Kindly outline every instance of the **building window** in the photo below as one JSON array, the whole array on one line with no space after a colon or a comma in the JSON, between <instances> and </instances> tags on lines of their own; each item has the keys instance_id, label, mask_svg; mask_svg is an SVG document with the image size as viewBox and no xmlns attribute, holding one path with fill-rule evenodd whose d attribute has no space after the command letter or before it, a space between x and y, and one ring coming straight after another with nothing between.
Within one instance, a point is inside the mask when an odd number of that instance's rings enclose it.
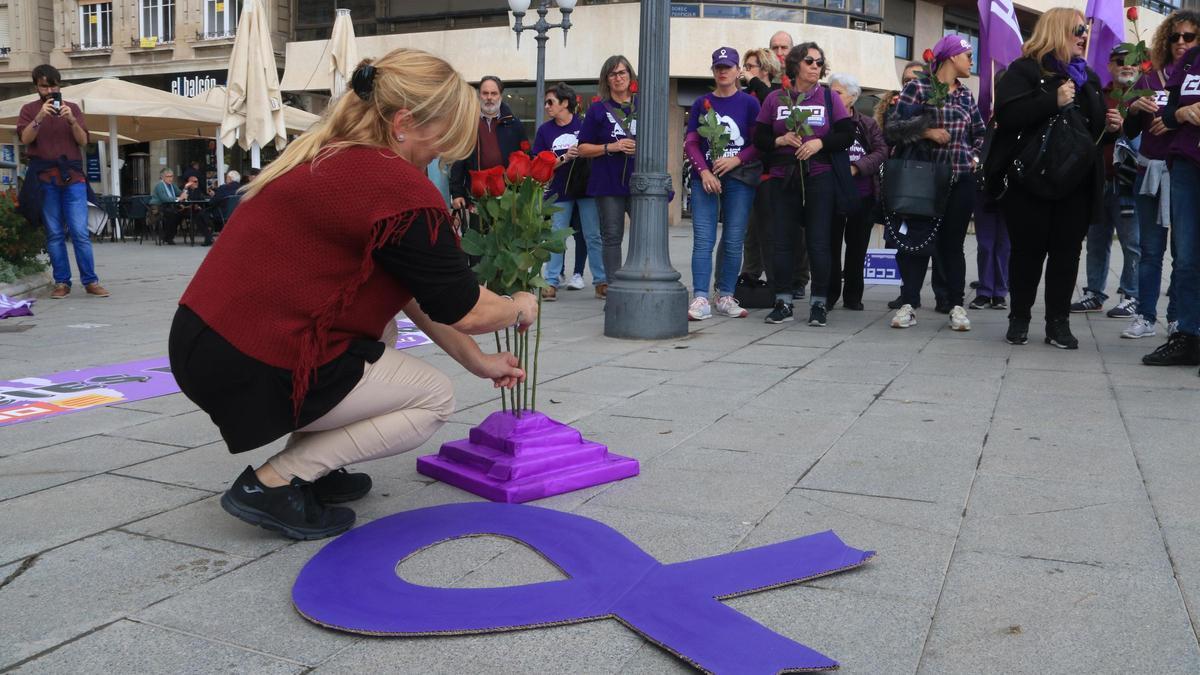
<instances>
[{"instance_id":1,"label":"building window","mask_svg":"<svg viewBox=\"0 0 1200 675\"><path fill-rule=\"evenodd\" d=\"M81 4L79 9L80 25L80 48L84 50L97 49L106 49L112 47L112 2L96 2L91 4Z\"/></svg>"},{"instance_id":2,"label":"building window","mask_svg":"<svg viewBox=\"0 0 1200 675\"><path fill-rule=\"evenodd\" d=\"M913 57L912 45L913 41L912 37L906 35L896 34L892 34L894 41L894 57L898 59L902 59L906 61L911 61Z\"/></svg>"},{"instance_id":3,"label":"building window","mask_svg":"<svg viewBox=\"0 0 1200 675\"><path fill-rule=\"evenodd\" d=\"M943 36L954 34L964 36L969 38L972 49L972 62L971 75L978 75L979 60L980 56L979 49L979 37L978 30L973 28L947 22L944 26Z\"/></svg>"},{"instance_id":4,"label":"building window","mask_svg":"<svg viewBox=\"0 0 1200 675\"><path fill-rule=\"evenodd\" d=\"M158 44L175 42L175 0L140 0L140 37L144 39L149 38L156 38Z\"/></svg>"},{"instance_id":5,"label":"building window","mask_svg":"<svg viewBox=\"0 0 1200 675\"><path fill-rule=\"evenodd\" d=\"M9 29L9 24L8 5L7 1L0 0L0 58L8 58L11 49Z\"/></svg>"},{"instance_id":6,"label":"building window","mask_svg":"<svg viewBox=\"0 0 1200 675\"><path fill-rule=\"evenodd\" d=\"M237 23L240 16L242 0L204 0L204 39L219 39L235 36Z\"/></svg>"}]
</instances>

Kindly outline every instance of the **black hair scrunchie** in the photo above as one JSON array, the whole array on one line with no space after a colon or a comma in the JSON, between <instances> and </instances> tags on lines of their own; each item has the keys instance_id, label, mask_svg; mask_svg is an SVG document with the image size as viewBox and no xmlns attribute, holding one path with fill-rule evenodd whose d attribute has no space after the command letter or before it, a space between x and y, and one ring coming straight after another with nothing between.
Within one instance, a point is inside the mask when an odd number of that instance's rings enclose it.
<instances>
[{"instance_id":1,"label":"black hair scrunchie","mask_svg":"<svg viewBox=\"0 0 1200 675\"><path fill-rule=\"evenodd\" d=\"M353 90L359 98L365 101L369 100L374 88L374 81L376 73L376 68L372 65L368 63L364 63L356 68L352 74L351 83Z\"/></svg>"}]
</instances>

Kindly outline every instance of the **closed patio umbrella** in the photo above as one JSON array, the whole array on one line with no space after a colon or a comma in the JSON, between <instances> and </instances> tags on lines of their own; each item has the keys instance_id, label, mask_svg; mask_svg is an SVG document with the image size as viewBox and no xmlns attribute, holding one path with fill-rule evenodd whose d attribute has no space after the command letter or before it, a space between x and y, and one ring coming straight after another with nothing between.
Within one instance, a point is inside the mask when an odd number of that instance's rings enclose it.
<instances>
[{"instance_id":1,"label":"closed patio umbrella","mask_svg":"<svg viewBox=\"0 0 1200 675\"><path fill-rule=\"evenodd\" d=\"M286 143L284 114L277 70L267 17L259 0L245 0L239 21L227 76L227 96L221 128L221 141L228 148L236 142L244 149L251 150L251 164L256 168L260 167L257 149L273 141L277 149L282 150Z\"/></svg>"},{"instance_id":2,"label":"closed patio umbrella","mask_svg":"<svg viewBox=\"0 0 1200 675\"><path fill-rule=\"evenodd\" d=\"M354 69L359 61L350 9L338 8L332 31L330 46L330 71L333 76L331 103L341 97L346 90Z\"/></svg>"},{"instance_id":3,"label":"closed patio umbrella","mask_svg":"<svg viewBox=\"0 0 1200 675\"><path fill-rule=\"evenodd\" d=\"M303 133L321 118L317 115L285 104L283 112L284 124L288 132ZM223 108L228 95L226 87L218 85L210 88L194 97L198 101ZM219 173L222 169L224 160L223 153L224 146L218 130L216 139L217 143L216 151L217 169Z\"/></svg>"}]
</instances>

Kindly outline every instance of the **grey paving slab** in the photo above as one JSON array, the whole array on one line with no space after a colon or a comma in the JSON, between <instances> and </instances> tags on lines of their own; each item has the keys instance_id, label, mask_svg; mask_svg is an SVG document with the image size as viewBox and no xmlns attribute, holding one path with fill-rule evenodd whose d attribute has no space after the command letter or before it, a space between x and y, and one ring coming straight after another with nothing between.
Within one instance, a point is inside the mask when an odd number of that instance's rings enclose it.
<instances>
[{"instance_id":1,"label":"grey paving slab","mask_svg":"<svg viewBox=\"0 0 1200 675\"><path fill-rule=\"evenodd\" d=\"M156 414L105 406L46 419L29 421L6 426L0 429L0 457L105 433L157 419Z\"/></svg>"},{"instance_id":2,"label":"grey paving slab","mask_svg":"<svg viewBox=\"0 0 1200 675\"><path fill-rule=\"evenodd\" d=\"M929 503L948 502L961 504L971 484L978 459L978 448L929 444L890 444L872 441L842 439L827 452L798 485L805 488L925 501Z\"/></svg>"},{"instance_id":3,"label":"grey paving slab","mask_svg":"<svg viewBox=\"0 0 1200 675\"><path fill-rule=\"evenodd\" d=\"M912 373L902 373L893 380L883 394L883 398L893 400L951 404L989 406L997 397L1001 384L999 374L987 375L974 372L969 379L953 374L936 375Z\"/></svg>"},{"instance_id":4,"label":"grey paving slab","mask_svg":"<svg viewBox=\"0 0 1200 675\"><path fill-rule=\"evenodd\" d=\"M292 607L290 589L301 568L326 542L301 542L259 559L199 587L180 593L135 614L131 618L144 621L270 655L311 665L319 663L360 638L319 628L303 619Z\"/></svg>"},{"instance_id":5,"label":"grey paving slab","mask_svg":"<svg viewBox=\"0 0 1200 675\"><path fill-rule=\"evenodd\" d=\"M202 491L129 478L103 474L0 502L0 521L6 524L0 534L0 563L11 562L56 546L133 521L163 510L202 499L210 494Z\"/></svg>"},{"instance_id":6,"label":"grey paving slab","mask_svg":"<svg viewBox=\"0 0 1200 675\"><path fill-rule=\"evenodd\" d=\"M721 361L727 363L753 364L779 367L798 368L808 365L827 352L827 348L764 344L756 343L731 352L721 357Z\"/></svg>"},{"instance_id":7,"label":"grey paving slab","mask_svg":"<svg viewBox=\"0 0 1200 675\"><path fill-rule=\"evenodd\" d=\"M444 541L419 551L400 562L396 570L398 576L411 583L440 588L461 587L472 587L464 582L471 574L508 551L518 547L525 548L522 544L508 538L481 534ZM537 571L545 573L544 581L563 577L552 567L546 568L545 560L539 558L535 560L526 558L523 562L531 562L538 566ZM495 586L514 585L495 582ZM526 549L526 553L536 555Z\"/></svg>"},{"instance_id":8,"label":"grey paving slab","mask_svg":"<svg viewBox=\"0 0 1200 675\"><path fill-rule=\"evenodd\" d=\"M772 509L795 483L797 477L770 473L722 475L707 472L673 469L650 464L645 466L637 479L617 483L591 500L588 504L687 515L698 517L736 517L743 521L756 522Z\"/></svg>"},{"instance_id":9,"label":"grey paving slab","mask_svg":"<svg viewBox=\"0 0 1200 675\"><path fill-rule=\"evenodd\" d=\"M628 675L661 675L669 673L696 673L695 669L689 666L685 662L655 645L647 643L641 646L628 661L622 664L619 672Z\"/></svg>"},{"instance_id":10,"label":"grey paving slab","mask_svg":"<svg viewBox=\"0 0 1200 675\"><path fill-rule=\"evenodd\" d=\"M286 539L269 534L264 530L249 525L232 517L223 510L219 502L221 496L215 496L171 509L121 527L123 531L214 550L248 559L254 559L285 547L289 543Z\"/></svg>"},{"instance_id":11,"label":"grey paving slab","mask_svg":"<svg viewBox=\"0 0 1200 675\"><path fill-rule=\"evenodd\" d=\"M181 393L174 394L120 404L113 406L118 408L148 412L169 416L174 416L198 410L197 406Z\"/></svg>"},{"instance_id":12,"label":"grey paving slab","mask_svg":"<svg viewBox=\"0 0 1200 675\"><path fill-rule=\"evenodd\" d=\"M1164 389L1140 387L1117 386L1115 389L1118 403L1126 416L1148 418L1171 419L1194 421L1200 416L1200 387L1192 388Z\"/></svg>"},{"instance_id":13,"label":"grey paving slab","mask_svg":"<svg viewBox=\"0 0 1200 675\"><path fill-rule=\"evenodd\" d=\"M619 357L609 362L611 365L664 371L685 371L700 367L709 362L728 358L729 349L717 350L698 349L687 345L664 346L651 347L635 353Z\"/></svg>"},{"instance_id":14,"label":"grey paving slab","mask_svg":"<svg viewBox=\"0 0 1200 675\"><path fill-rule=\"evenodd\" d=\"M196 411L159 419L135 426L127 427L111 433L114 435L189 448L201 446L221 440L220 432L206 412Z\"/></svg>"},{"instance_id":15,"label":"grey paving slab","mask_svg":"<svg viewBox=\"0 0 1200 675\"><path fill-rule=\"evenodd\" d=\"M106 532L39 555L27 569L0 590L0 631L5 637L0 643L0 668L11 665L141 609L153 603L227 572L246 561L187 546L118 532Z\"/></svg>"},{"instance_id":16,"label":"grey paving slab","mask_svg":"<svg viewBox=\"0 0 1200 675\"><path fill-rule=\"evenodd\" d=\"M675 424L671 421L625 416L616 416L601 412L579 419L574 425L585 438L607 445L610 452L635 458L644 461L660 455L690 438L700 431L702 427L688 427Z\"/></svg>"},{"instance_id":17,"label":"grey paving slab","mask_svg":"<svg viewBox=\"0 0 1200 675\"><path fill-rule=\"evenodd\" d=\"M121 620L13 670L18 673L100 673L107 672L180 673L301 673L304 665L286 661L151 625L125 620Z\"/></svg>"},{"instance_id":18,"label":"grey paving slab","mask_svg":"<svg viewBox=\"0 0 1200 675\"><path fill-rule=\"evenodd\" d=\"M635 395L670 378L670 373L639 368L603 365L593 367L560 377L544 380L539 385L539 392L563 391L600 394L625 397Z\"/></svg>"},{"instance_id":19,"label":"grey paving slab","mask_svg":"<svg viewBox=\"0 0 1200 675\"><path fill-rule=\"evenodd\" d=\"M1009 427L994 425L989 430L987 442L980 464L980 469L991 474L1084 484L1094 490L1098 489L1140 487L1141 479L1127 440L1123 435L1101 436L1094 437L1082 448L1077 443L1078 435L1058 429L1034 429L1017 431Z\"/></svg>"},{"instance_id":20,"label":"grey paving slab","mask_svg":"<svg viewBox=\"0 0 1200 675\"><path fill-rule=\"evenodd\" d=\"M220 441L178 452L174 454L115 471L119 475L128 476L215 492L223 492L248 465L257 467L283 447L285 439L280 439L267 446L246 453L230 454L224 442Z\"/></svg>"},{"instance_id":21,"label":"grey paving slab","mask_svg":"<svg viewBox=\"0 0 1200 675\"><path fill-rule=\"evenodd\" d=\"M95 435L80 439L25 452L0 459L0 501L32 492L181 451L179 447L102 435Z\"/></svg>"},{"instance_id":22,"label":"grey paving slab","mask_svg":"<svg viewBox=\"0 0 1200 675\"><path fill-rule=\"evenodd\" d=\"M498 555L466 573L451 585L456 588L488 588L517 586L552 581L559 581L569 578L551 561L521 542L512 542L511 546L501 551Z\"/></svg>"},{"instance_id":23,"label":"grey paving slab","mask_svg":"<svg viewBox=\"0 0 1200 675\"><path fill-rule=\"evenodd\" d=\"M674 375L666 382L674 385L698 387L722 390L734 390L756 392L764 391L797 372L797 368L777 365L758 365L729 362L724 359L716 362L711 362L698 369Z\"/></svg>"},{"instance_id":24,"label":"grey paving slab","mask_svg":"<svg viewBox=\"0 0 1200 675\"><path fill-rule=\"evenodd\" d=\"M960 551L952 563L919 673L1075 673L1120 672L1193 673L1200 669L1200 655L1177 588L1171 577L1140 568L1101 569L1094 566Z\"/></svg>"},{"instance_id":25,"label":"grey paving slab","mask_svg":"<svg viewBox=\"0 0 1200 675\"><path fill-rule=\"evenodd\" d=\"M871 384L816 381L804 378L804 369L755 398L743 408L749 412L764 410L773 412L822 413L833 415L851 415L856 416L869 407L883 391L883 385Z\"/></svg>"},{"instance_id":26,"label":"grey paving slab","mask_svg":"<svg viewBox=\"0 0 1200 675\"><path fill-rule=\"evenodd\" d=\"M754 527L753 523L731 516L717 516L697 517L683 514L661 513L599 505L593 500L575 510L576 514L602 522L614 528L647 553L664 563L673 563L729 553Z\"/></svg>"},{"instance_id":27,"label":"grey paving slab","mask_svg":"<svg viewBox=\"0 0 1200 675\"><path fill-rule=\"evenodd\" d=\"M896 361L883 360L884 353L872 353L873 358L865 358L839 355L836 349L830 356L808 365L793 377L797 380L809 380L841 384L854 383L883 385L889 383L904 370L906 364Z\"/></svg>"}]
</instances>

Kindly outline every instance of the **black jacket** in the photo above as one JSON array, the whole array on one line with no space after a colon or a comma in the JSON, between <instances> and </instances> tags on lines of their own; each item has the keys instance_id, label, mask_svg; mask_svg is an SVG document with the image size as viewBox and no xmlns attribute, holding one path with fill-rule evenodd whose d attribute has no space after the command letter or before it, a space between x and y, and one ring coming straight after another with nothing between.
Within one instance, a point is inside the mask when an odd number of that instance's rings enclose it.
<instances>
[{"instance_id":1,"label":"black jacket","mask_svg":"<svg viewBox=\"0 0 1200 675\"><path fill-rule=\"evenodd\" d=\"M995 115L996 131L984 166L985 180L990 190L1002 186L1004 177L1024 138L1037 132L1049 118L1058 113L1057 89L1067 79L1065 75L1048 71L1030 57L1023 57L1013 62L997 85L995 92ZM1099 79L1095 72L1088 68L1086 85L1077 88L1075 102L1087 125L1088 134L1100 145L1115 139L1116 134L1106 134L1106 109ZM1104 175L1103 155L1098 152L1092 168L1092 179L1082 183L1080 189L1092 190L1092 213L1098 213Z\"/></svg>"},{"instance_id":2,"label":"black jacket","mask_svg":"<svg viewBox=\"0 0 1200 675\"><path fill-rule=\"evenodd\" d=\"M521 142L527 140L526 132L522 123L505 103L501 103L496 132L503 164L507 166L507 159L511 153L519 150ZM478 145L472 155L466 159L452 163L449 180L449 187L452 198L470 196L470 178L469 171L477 170L479 166L479 152Z\"/></svg>"}]
</instances>

